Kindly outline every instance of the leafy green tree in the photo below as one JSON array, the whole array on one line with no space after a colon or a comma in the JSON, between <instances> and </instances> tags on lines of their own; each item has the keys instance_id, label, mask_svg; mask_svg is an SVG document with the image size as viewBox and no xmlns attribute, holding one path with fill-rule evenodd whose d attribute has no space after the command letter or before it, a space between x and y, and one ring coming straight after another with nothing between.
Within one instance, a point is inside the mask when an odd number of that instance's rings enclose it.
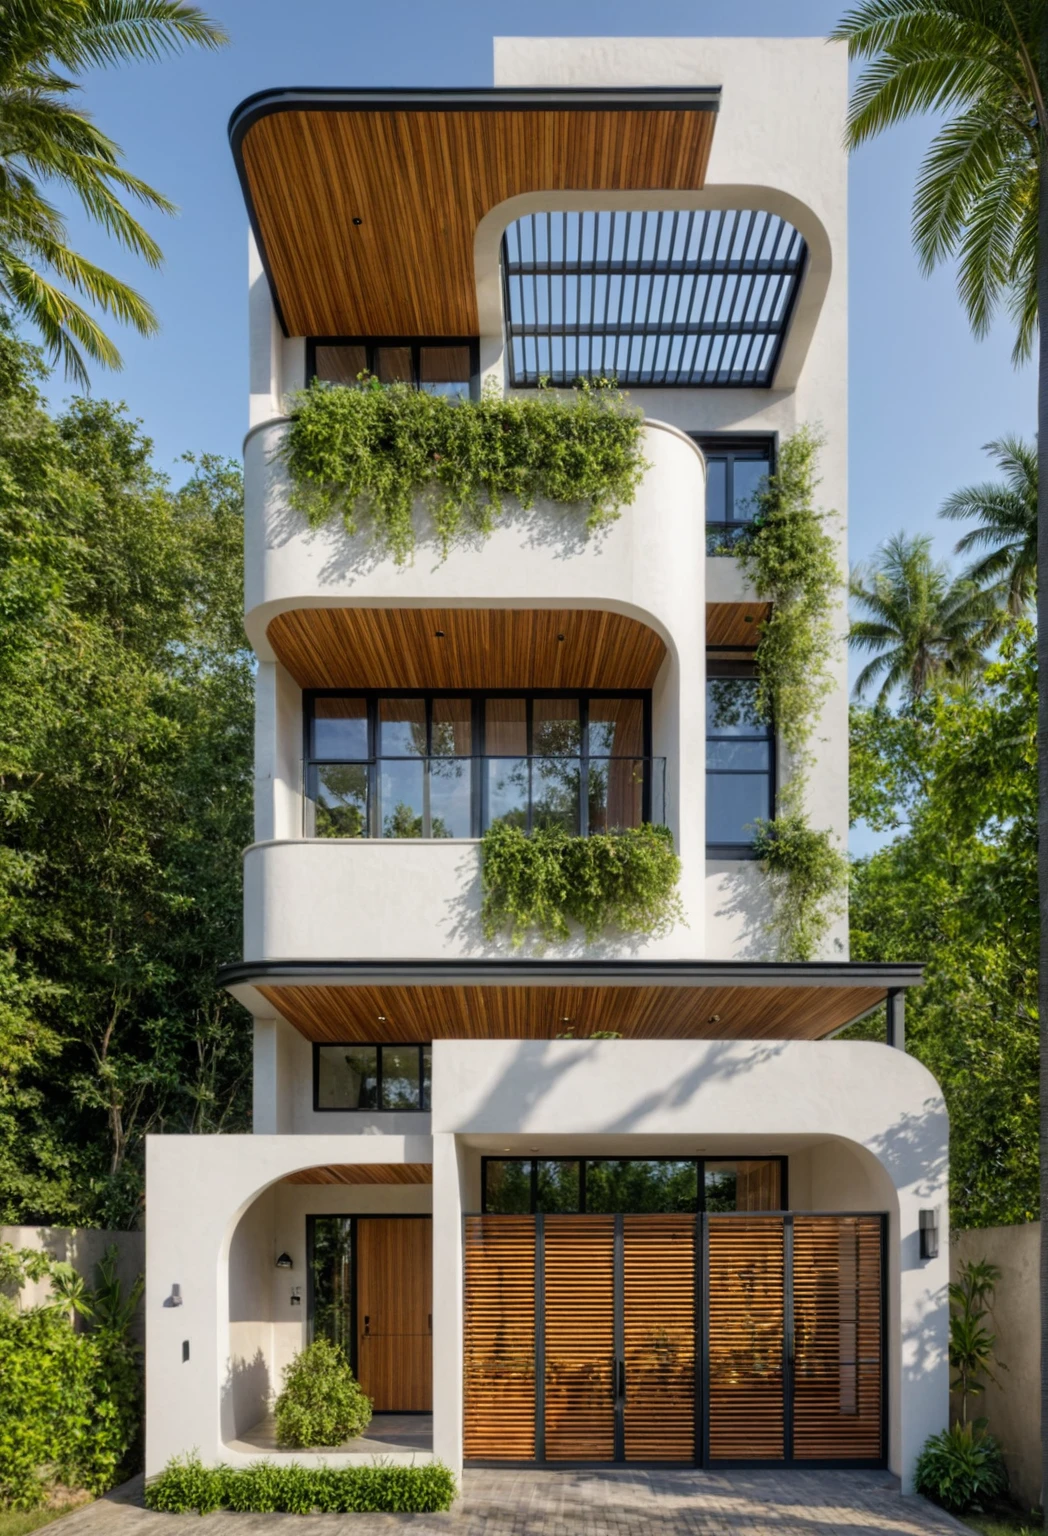
<instances>
[{"instance_id":1,"label":"leafy green tree","mask_svg":"<svg viewBox=\"0 0 1048 1536\"><path fill-rule=\"evenodd\" d=\"M955 520L979 520L957 541L956 554L982 553L967 570L966 577L981 587L1005 585L1007 612L1015 618L1028 610L1036 594L1037 554L1037 447L1011 435L987 444L985 449L995 461L1005 479L965 487L952 494L939 510L942 517Z\"/></svg>"},{"instance_id":2,"label":"leafy green tree","mask_svg":"<svg viewBox=\"0 0 1048 1536\"><path fill-rule=\"evenodd\" d=\"M174 212L172 203L122 166L122 151L72 101L80 88L76 79L85 69L156 57L191 44L217 48L226 35L196 7L172 0L10 0L0 8L0 299L37 328L54 359L62 359L68 375L84 385L87 378L84 355L109 367L120 367L119 352L80 298L147 335L158 327L153 310L133 288L70 248L64 218L46 193L53 186L76 201L89 220L100 224L117 242L156 268L162 259L158 245L132 213L125 198L164 212Z\"/></svg>"},{"instance_id":3,"label":"leafy green tree","mask_svg":"<svg viewBox=\"0 0 1048 1536\"><path fill-rule=\"evenodd\" d=\"M140 1211L143 1137L149 1130L241 1128L248 1066L246 1033L235 1004L214 988L215 966L240 952L239 851L250 838L252 664L242 633L242 496L238 469L214 458L193 464L187 485L175 492L151 466L149 442L119 408L81 399L54 421L39 400L34 353L0 332L0 1062L0 1219L133 1225Z\"/></svg>"},{"instance_id":4,"label":"leafy green tree","mask_svg":"<svg viewBox=\"0 0 1048 1536\"><path fill-rule=\"evenodd\" d=\"M996 589L980 589L967 578L952 578L947 564L932 559L930 537L899 534L887 540L873 569L857 568L852 574L849 588L853 604L864 616L852 620L848 638L853 649L873 656L855 680L854 695L859 700L879 683L878 700L883 703L899 688L911 703L919 701L934 683L945 679L967 682L985 666L985 650L1000 623Z\"/></svg>"}]
</instances>

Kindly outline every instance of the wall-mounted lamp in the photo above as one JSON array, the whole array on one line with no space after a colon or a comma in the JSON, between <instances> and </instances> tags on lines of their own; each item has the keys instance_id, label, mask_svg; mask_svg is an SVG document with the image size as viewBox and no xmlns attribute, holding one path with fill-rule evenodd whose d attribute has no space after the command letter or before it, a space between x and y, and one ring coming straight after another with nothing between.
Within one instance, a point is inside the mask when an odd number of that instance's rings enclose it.
<instances>
[{"instance_id":1,"label":"wall-mounted lamp","mask_svg":"<svg viewBox=\"0 0 1048 1536\"><path fill-rule=\"evenodd\" d=\"M293 1262L291 1256L285 1251L278 1256L275 1262L277 1268L289 1270L293 1268Z\"/></svg>"},{"instance_id":2,"label":"wall-mounted lamp","mask_svg":"<svg viewBox=\"0 0 1048 1536\"><path fill-rule=\"evenodd\" d=\"M295 1286L292 1290L290 1298L291 1305L301 1305L301 1286Z\"/></svg>"},{"instance_id":3,"label":"wall-mounted lamp","mask_svg":"<svg viewBox=\"0 0 1048 1536\"><path fill-rule=\"evenodd\" d=\"M924 1261L933 1260L939 1256L939 1237L938 1214L937 1210L919 1210L920 1259Z\"/></svg>"},{"instance_id":4,"label":"wall-mounted lamp","mask_svg":"<svg viewBox=\"0 0 1048 1536\"><path fill-rule=\"evenodd\" d=\"M172 1307L179 1307L183 1305L183 1300L180 1284L172 1284L170 1296L166 1300L165 1305Z\"/></svg>"}]
</instances>

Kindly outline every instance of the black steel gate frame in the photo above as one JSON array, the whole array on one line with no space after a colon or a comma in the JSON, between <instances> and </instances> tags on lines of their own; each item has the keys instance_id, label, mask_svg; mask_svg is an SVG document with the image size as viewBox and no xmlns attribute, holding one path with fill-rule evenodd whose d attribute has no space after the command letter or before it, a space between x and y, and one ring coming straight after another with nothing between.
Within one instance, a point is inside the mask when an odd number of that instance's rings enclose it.
<instances>
[{"instance_id":1,"label":"black steel gate frame","mask_svg":"<svg viewBox=\"0 0 1048 1536\"><path fill-rule=\"evenodd\" d=\"M499 1468L542 1467L549 1470L624 1465L639 1468L698 1467L704 1469L739 1468L790 1468L816 1470L884 1469L887 1465L889 1418L888 1336L889 1332L888 1219L885 1212L791 1211L712 1213L716 1220L765 1216L783 1221L784 1251L784 1339L783 1360L784 1458L712 1458L709 1449L709 1213L695 1214L695 1336L697 1344L695 1382L695 1455L692 1461L625 1462L624 1255L624 1214L615 1214L613 1245L613 1329L614 1459L601 1461L547 1460L545 1449L545 1213L534 1214L535 1232L535 1456L534 1460L466 1459L467 1466ZM795 1341L793 1295L793 1224L796 1216L879 1219L880 1229L881 1331L881 1455L876 1458L795 1458L793 1451Z\"/></svg>"}]
</instances>

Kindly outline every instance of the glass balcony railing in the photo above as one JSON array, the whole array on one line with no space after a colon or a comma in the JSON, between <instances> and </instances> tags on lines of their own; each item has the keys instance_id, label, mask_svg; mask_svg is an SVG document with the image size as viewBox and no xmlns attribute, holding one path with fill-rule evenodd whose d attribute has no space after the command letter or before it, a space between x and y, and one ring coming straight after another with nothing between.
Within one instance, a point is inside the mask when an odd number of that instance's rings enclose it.
<instances>
[{"instance_id":1,"label":"glass balcony railing","mask_svg":"<svg viewBox=\"0 0 1048 1536\"><path fill-rule=\"evenodd\" d=\"M737 520L735 521L706 521L706 552L707 556L732 555L741 543L749 537L753 528L753 522Z\"/></svg>"},{"instance_id":2,"label":"glass balcony railing","mask_svg":"<svg viewBox=\"0 0 1048 1536\"><path fill-rule=\"evenodd\" d=\"M478 837L495 822L504 822L527 831L553 827L575 836L620 830L665 820L665 758L534 756L500 757L406 756L354 761L307 761L303 766L304 837L445 839Z\"/></svg>"}]
</instances>

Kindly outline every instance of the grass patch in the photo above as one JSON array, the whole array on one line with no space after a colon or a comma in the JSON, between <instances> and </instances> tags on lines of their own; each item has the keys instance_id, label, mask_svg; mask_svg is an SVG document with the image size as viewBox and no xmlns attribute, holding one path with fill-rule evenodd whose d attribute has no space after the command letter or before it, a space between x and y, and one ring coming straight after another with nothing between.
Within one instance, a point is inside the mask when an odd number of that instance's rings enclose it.
<instances>
[{"instance_id":1,"label":"grass patch","mask_svg":"<svg viewBox=\"0 0 1048 1536\"><path fill-rule=\"evenodd\" d=\"M41 1509L30 1511L0 1511L0 1536L26 1536L56 1521L70 1512L71 1508L80 1506L70 1506L60 1509Z\"/></svg>"},{"instance_id":2,"label":"grass patch","mask_svg":"<svg viewBox=\"0 0 1048 1536\"><path fill-rule=\"evenodd\" d=\"M1038 1513L1023 1511L1011 1506L999 1506L991 1512L984 1514L969 1513L961 1517L964 1523L981 1536L1033 1536L1042 1529L1042 1519Z\"/></svg>"}]
</instances>

